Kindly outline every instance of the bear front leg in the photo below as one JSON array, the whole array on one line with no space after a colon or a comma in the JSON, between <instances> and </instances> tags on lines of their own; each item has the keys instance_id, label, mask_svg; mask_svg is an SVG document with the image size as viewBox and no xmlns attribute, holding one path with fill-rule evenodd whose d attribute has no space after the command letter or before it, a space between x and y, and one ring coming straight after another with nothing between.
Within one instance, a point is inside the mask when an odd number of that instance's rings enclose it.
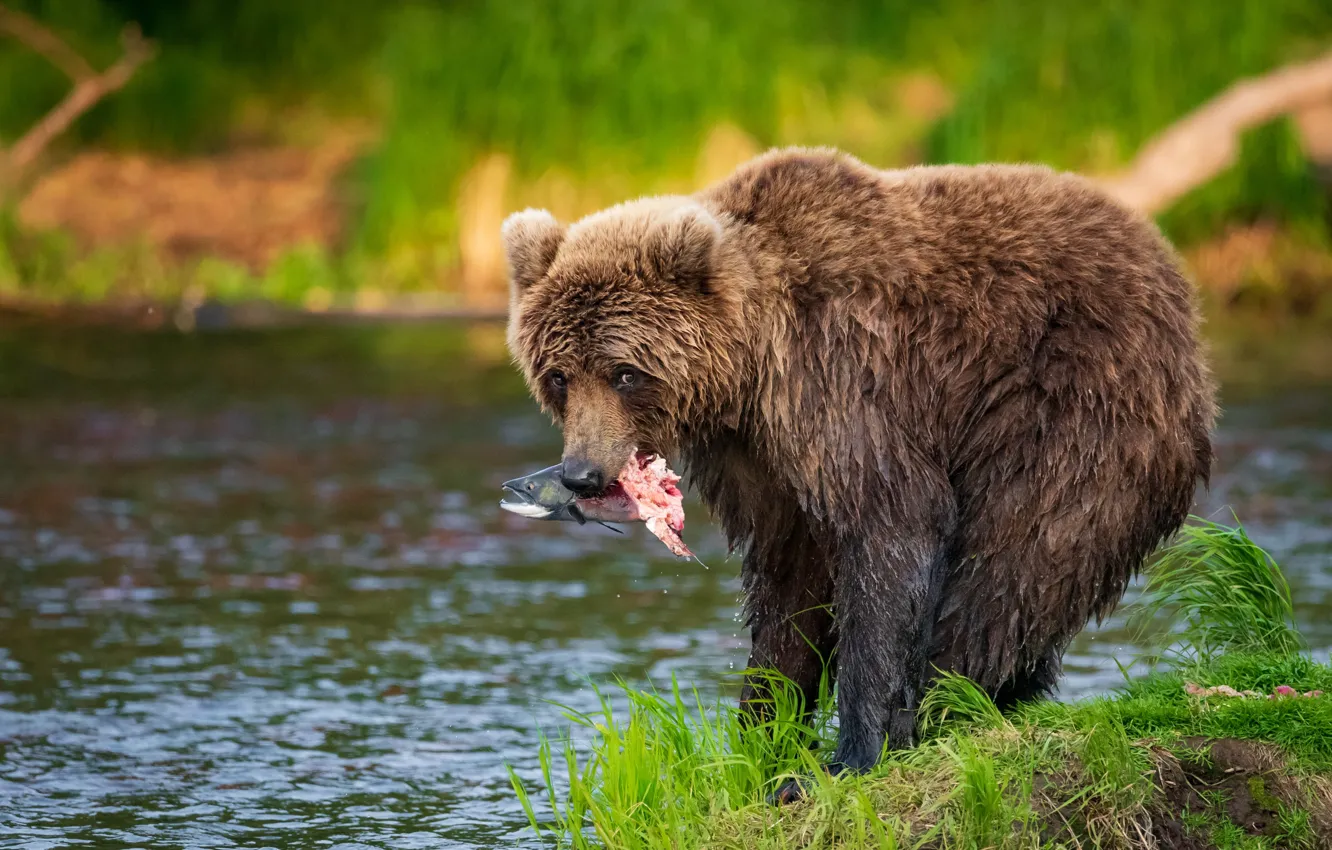
<instances>
[{"instance_id":1,"label":"bear front leg","mask_svg":"<svg viewBox=\"0 0 1332 850\"><path fill-rule=\"evenodd\" d=\"M905 524L898 524L895 531L847 541L840 549L835 562L836 575L834 597L839 728L837 748L827 769L833 776L845 770L863 772L876 765L884 749L906 749L914 744L916 710L927 682L928 651L946 563L946 550L953 526L946 520L907 533ZM786 804L802 798L805 784L798 778L787 781L768 797L771 804Z\"/></svg>"},{"instance_id":2,"label":"bear front leg","mask_svg":"<svg viewBox=\"0 0 1332 850\"><path fill-rule=\"evenodd\" d=\"M830 769L835 773L844 770L865 771L877 764L886 742L888 749L907 749L914 744L916 711L927 680L927 666L932 628L941 589L950 523L938 521L922 525L891 524L882 533L845 542L839 554L835 600L838 634L838 744Z\"/></svg>"},{"instance_id":3,"label":"bear front leg","mask_svg":"<svg viewBox=\"0 0 1332 850\"><path fill-rule=\"evenodd\" d=\"M767 546L755 546L747 553L742 568L745 591L745 606L751 631L751 651L740 701L744 720L758 723L770 717L771 696L761 671L774 671L792 682L802 695L805 721L816 708L820 681L834 648L832 564L810 535L798 528Z\"/></svg>"}]
</instances>

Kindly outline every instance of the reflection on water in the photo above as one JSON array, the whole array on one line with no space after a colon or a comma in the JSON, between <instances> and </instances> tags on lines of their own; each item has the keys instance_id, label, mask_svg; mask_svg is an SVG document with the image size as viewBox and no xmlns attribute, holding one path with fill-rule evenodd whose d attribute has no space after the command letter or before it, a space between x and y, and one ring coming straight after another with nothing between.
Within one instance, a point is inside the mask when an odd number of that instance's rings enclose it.
<instances>
[{"instance_id":1,"label":"reflection on water","mask_svg":"<svg viewBox=\"0 0 1332 850\"><path fill-rule=\"evenodd\" d=\"M533 843L507 785L506 760L532 778L537 728L564 728L554 701L585 708L594 702L589 682L663 680L673 674L712 693L745 658L745 639L737 621L737 565L695 504L686 537L709 568L674 561L640 528L623 537L600 528L525 521L495 509L498 482L553 461L560 443L502 358L496 329L447 327L304 331L195 337L137 336L0 327L0 551L0 844L27 847L170 845L197 846L481 847ZM1332 392L1310 379L1283 386L1265 374L1260 380L1236 380L1218 441L1220 463L1206 510L1231 506L1288 570L1305 632L1319 648L1332 643ZM1117 620L1079 638L1069 655L1066 696L1113 687L1133 653Z\"/></svg>"}]
</instances>

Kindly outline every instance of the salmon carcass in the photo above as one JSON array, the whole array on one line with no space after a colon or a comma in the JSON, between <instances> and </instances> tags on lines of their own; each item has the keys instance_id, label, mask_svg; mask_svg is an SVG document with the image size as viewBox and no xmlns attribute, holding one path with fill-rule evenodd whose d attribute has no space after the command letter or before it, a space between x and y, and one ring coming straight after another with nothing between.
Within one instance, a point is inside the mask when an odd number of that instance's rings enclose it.
<instances>
[{"instance_id":1,"label":"salmon carcass","mask_svg":"<svg viewBox=\"0 0 1332 850\"><path fill-rule=\"evenodd\" d=\"M680 476L668 468L665 458L636 451L602 498L631 506L638 519L676 555L682 557L692 557L692 553L685 545L681 537L684 522L683 495L678 486Z\"/></svg>"},{"instance_id":2,"label":"salmon carcass","mask_svg":"<svg viewBox=\"0 0 1332 850\"><path fill-rule=\"evenodd\" d=\"M679 487L680 476L670 470L664 458L645 452L634 452L613 483L597 496L578 498L561 483L562 466L556 465L525 477L506 482L503 486L507 494L500 507L524 517L547 520L608 523L623 523L641 521L678 557L694 557L680 536L684 525L683 495Z\"/></svg>"}]
</instances>

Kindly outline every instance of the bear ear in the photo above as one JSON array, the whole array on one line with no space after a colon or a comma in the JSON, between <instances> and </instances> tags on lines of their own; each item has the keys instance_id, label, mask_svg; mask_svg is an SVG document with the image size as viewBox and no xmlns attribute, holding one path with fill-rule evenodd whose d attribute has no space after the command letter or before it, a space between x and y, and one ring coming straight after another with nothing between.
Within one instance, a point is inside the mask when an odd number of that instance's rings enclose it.
<instances>
[{"instance_id":1,"label":"bear ear","mask_svg":"<svg viewBox=\"0 0 1332 850\"><path fill-rule=\"evenodd\" d=\"M514 290L521 290L530 286L546 274L554 260L565 235L565 228L546 210L529 209L510 215L503 223L501 233Z\"/></svg>"},{"instance_id":2,"label":"bear ear","mask_svg":"<svg viewBox=\"0 0 1332 850\"><path fill-rule=\"evenodd\" d=\"M720 222L702 206L692 204L674 211L656 226L653 236L649 241L649 261L657 274L664 280L694 286L705 292L713 270L715 254L722 238L723 232Z\"/></svg>"}]
</instances>

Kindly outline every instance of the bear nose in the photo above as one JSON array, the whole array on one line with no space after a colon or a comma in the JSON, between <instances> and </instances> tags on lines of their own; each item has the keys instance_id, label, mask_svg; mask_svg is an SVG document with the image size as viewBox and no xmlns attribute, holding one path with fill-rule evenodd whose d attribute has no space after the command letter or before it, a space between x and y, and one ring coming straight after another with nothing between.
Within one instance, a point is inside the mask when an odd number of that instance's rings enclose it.
<instances>
[{"instance_id":1,"label":"bear nose","mask_svg":"<svg viewBox=\"0 0 1332 850\"><path fill-rule=\"evenodd\" d=\"M605 477L603 471L587 460L577 459L566 459L563 463L561 481L564 486L576 494L583 495L599 492L605 487Z\"/></svg>"}]
</instances>

